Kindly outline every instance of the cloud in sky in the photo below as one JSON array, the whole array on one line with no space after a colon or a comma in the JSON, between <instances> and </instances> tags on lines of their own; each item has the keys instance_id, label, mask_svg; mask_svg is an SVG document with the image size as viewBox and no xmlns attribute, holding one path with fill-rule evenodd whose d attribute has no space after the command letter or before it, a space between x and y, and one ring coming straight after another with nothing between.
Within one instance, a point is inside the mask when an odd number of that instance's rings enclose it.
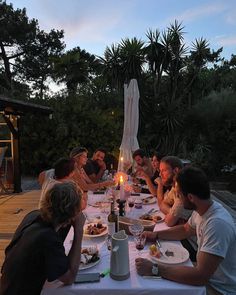
<instances>
[{"instance_id":1,"label":"cloud in sky","mask_svg":"<svg viewBox=\"0 0 236 295\"><path fill-rule=\"evenodd\" d=\"M202 36L208 40L212 40L210 46L214 47L222 42L223 45L233 43L233 37L226 37L229 36L234 36L236 29L236 0L180 0L182 1L170 0L161 1L151 0L145 1L139 0L56 0L7 0L8 4L12 1L14 8L21 8L26 7L29 18L34 18L38 19L40 28L48 31L52 29L64 29L64 40L68 49L78 46L92 53L102 55L106 46L110 46L114 42L119 42L122 38L135 36L146 40L145 33L148 28L163 30L176 19L180 22L182 21L186 31L185 40L188 45L196 38ZM221 40L215 37L218 35L226 36ZM231 53L235 53L235 47L232 47Z\"/></svg>"},{"instance_id":2,"label":"cloud in sky","mask_svg":"<svg viewBox=\"0 0 236 295\"><path fill-rule=\"evenodd\" d=\"M216 42L221 46L232 46L236 45L236 35L232 36L221 36L216 38Z\"/></svg>"},{"instance_id":3,"label":"cloud in sky","mask_svg":"<svg viewBox=\"0 0 236 295\"><path fill-rule=\"evenodd\" d=\"M176 19L184 23L186 23L193 22L202 18L207 17L211 15L215 15L227 9L227 5L219 2L220 3L213 3L215 2L212 3L203 5L191 8L184 11L180 13L167 18L165 21L165 24L168 23L172 22Z\"/></svg>"}]
</instances>

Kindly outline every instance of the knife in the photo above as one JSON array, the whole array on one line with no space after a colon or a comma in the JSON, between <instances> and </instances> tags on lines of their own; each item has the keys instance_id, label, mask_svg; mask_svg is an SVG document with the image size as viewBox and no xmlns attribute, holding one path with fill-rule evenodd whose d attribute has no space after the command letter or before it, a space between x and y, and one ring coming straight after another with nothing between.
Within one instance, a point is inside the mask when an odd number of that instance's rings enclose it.
<instances>
[{"instance_id":1,"label":"knife","mask_svg":"<svg viewBox=\"0 0 236 295\"><path fill-rule=\"evenodd\" d=\"M158 239L156 240L156 244L158 247L160 252L164 257L165 255L164 251Z\"/></svg>"}]
</instances>

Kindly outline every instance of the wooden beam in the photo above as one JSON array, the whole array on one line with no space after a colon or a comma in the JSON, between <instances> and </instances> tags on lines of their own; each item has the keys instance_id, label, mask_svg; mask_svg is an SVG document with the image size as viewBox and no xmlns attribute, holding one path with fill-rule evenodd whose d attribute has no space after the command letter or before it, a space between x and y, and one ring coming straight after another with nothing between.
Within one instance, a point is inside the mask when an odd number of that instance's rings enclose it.
<instances>
[{"instance_id":1,"label":"wooden beam","mask_svg":"<svg viewBox=\"0 0 236 295\"><path fill-rule=\"evenodd\" d=\"M3 114L3 117L9 128L12 134L13 138L12 145L13 155L13 175L14 189L14 193L18 193L22 192L21 185L21 172L20 153L20 147L19 149L20 141L19 122L19 117L17 116L11 115L11 116L13 120L11 121L9 117Z\"/></svg>"}]
</instances>

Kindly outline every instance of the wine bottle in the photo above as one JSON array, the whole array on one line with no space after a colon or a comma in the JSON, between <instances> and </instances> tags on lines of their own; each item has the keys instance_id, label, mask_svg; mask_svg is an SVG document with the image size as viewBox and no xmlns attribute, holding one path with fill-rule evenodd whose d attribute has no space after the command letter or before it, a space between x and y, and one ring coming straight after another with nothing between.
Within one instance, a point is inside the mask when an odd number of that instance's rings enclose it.
<instances>
[{"instance_id":1,"label":"wine bottle","mask_svg":"<svg viewBox=\"0 0 236 295\"><path fill-rule=\"evenodd\" d=\"M115 213L114 207L114 203L112 200L111 204L111 208L110 213L108 216L108 234L111 236L116 232L118 231L118 218L116 214Z\"/></svg>"}]
</instances>

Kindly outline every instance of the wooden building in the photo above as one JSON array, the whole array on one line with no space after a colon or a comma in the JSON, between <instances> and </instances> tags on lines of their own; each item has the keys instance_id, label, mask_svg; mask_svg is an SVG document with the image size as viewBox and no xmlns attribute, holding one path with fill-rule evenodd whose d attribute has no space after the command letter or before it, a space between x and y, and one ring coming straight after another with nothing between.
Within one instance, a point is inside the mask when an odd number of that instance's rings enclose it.
<instances>
[{"instance_id":1,"label":"wooden building","mask_svg":"<svg viewBox=\"0 0 236 295\"><path fill-rule=\"evenodd\" d=\"M45 115L50 116L53 112L51 108L44 106L25 101L22 101L8 98L0 95L0 115L2 116L2 120L0 122L0 142L0 146L6 145L10 145L12 164L13 162L13 184L14 192L18 193L22 191L21 186L21 182L20 147L19 143L20 139L20 120L21 116L24 116L30 113L36 115ZM4 134L2 131L4 127L9 129L10 134L10 138L4 138Z\"/></svg>"}]
</instances>

